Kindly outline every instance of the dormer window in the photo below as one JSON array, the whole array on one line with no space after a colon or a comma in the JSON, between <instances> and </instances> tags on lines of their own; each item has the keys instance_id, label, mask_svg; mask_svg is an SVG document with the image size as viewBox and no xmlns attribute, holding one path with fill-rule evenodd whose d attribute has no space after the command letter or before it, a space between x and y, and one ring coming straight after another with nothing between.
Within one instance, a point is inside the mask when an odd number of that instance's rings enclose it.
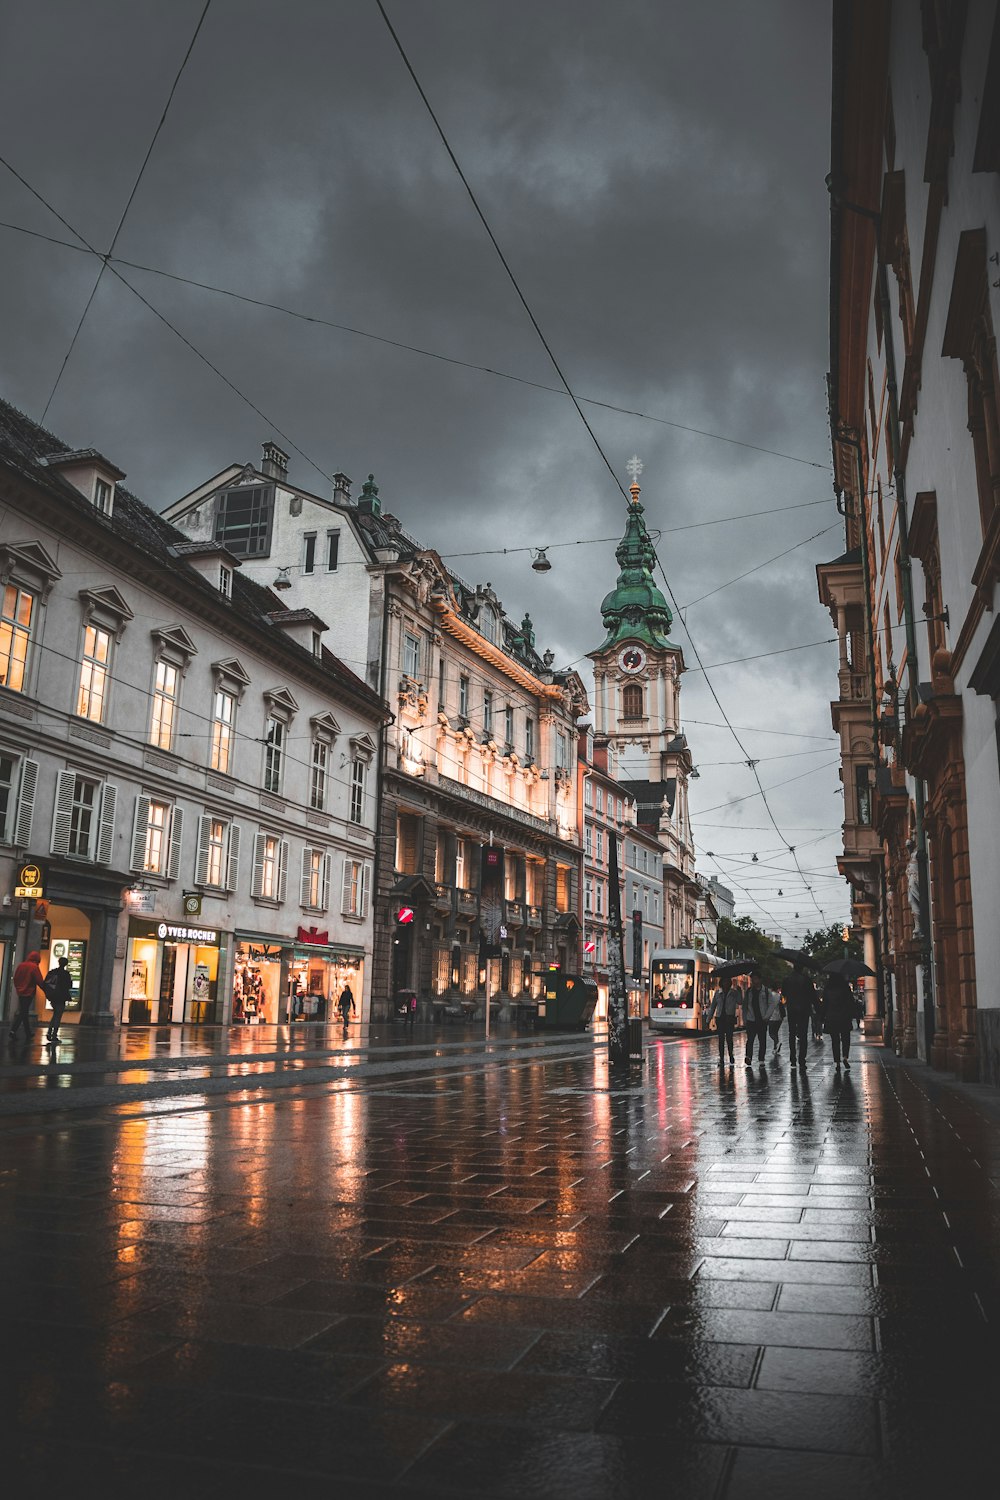
<instances>
[{"instance_id":1,"label":"dormer window","mask_svg":"<svg viewBox=\"0 0 1000 1500\"><path fill-rule=\"evenodd\" d=\"M230 600L232 596L232 588L233 572L231 568L220 564L218 585L220 594L225 600Z\"/></svg>"},{"instance_id":2,"label":"dormer window","mask_svg":"<svg viewBox=\"0 0 1000 1500\"><path fill-rule=\"evenodd\" d=\"M312 654L318 658L321 656L322 647L321 634L319 631L312 631Z\"/></svg>"},{"instance_id":3,"label":"dormer window","mask_svg":"<svg viewBox=\"0 0 1000 1500\"><path fill-rule=\"evenodd\" d=\"M109 517L112 513L113 499L113 489L112 485L98 476L95 480L94 493L94 505L99 512Z\"/></svg>"}]
</instances>

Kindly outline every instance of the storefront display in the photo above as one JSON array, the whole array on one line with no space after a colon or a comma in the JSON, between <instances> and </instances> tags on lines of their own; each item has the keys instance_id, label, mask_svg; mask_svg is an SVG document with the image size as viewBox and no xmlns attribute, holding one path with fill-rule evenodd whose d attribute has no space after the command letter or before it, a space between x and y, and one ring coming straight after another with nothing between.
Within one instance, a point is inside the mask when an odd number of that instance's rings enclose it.
<instances>
[{"instance_id":1,"label":"storefront display","mask_svg":"<svg viewBox=\"0 0 1000 1500\"><path fill-rule=\"evenodd\" d=\"M72 983L72 995L66 1006L67 1012L80 1009L83 982L88 944L86 940L61 937L51 937L48 958L48 968L55 969L58 965L59 959L65 956Z\"/></svg>"},{"instance_id":2,"label":"storefront display","mask_svg":"<svg viewBox=\"0 0 1000 1500\"><path fill-rule=\"evenodd\" d=\"M128 1024L156 1024L177 1023L212 1024L219 1020L217 995L220 951L220 934L217 930L131 918L129 924L129 939L125 973L123 1021Z\"/></svg>"},{"instance_id":3,"label":"storefront display","mask_svg":"<svg viewBox=\"0 0 1000 1500\"><path fill-rule=\"evenodd\" d=\"M236 934L232 1018L234 1024L260 1024L275 1025L327 1022L334 1017L337 1000L345 984L349 985L358 1005L363 991L363 951L312 941L283 945L279 939Z\"/></svg>"}]
</instances>

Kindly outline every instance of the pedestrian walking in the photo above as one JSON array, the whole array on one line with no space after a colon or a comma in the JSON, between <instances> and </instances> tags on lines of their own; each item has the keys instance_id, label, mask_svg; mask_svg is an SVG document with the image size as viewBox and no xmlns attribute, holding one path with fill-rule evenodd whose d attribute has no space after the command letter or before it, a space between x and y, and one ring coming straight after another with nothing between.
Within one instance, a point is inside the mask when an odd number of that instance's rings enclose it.
<instances>
[{"instance_id":1,"label":"pedestrian walking","mask_svg":"<svg viewBox=\"0 0 1000 1500\"><path fill-rule=\"evenodd\" d=\"M345 984L338 1001L338 1010L341 1016L345 1029L348 1025L351 1014L356 1013L356 1008L352 992L349 985Z\"/></svg>"},{"instance_id":2,"label":"pedestrian walking","mask_svg":"<svg viewBox=\"0 0 1000 1500\"><path fill-rule=\"evenodd\" d=\"M765 1062L769 1017L776 998L771 991L764 987L762 977L759 972L755 971L750 974L750 987L744 992L742 1005L744 1025L747 1035L746 1066L751 1067L753 1063L754 1042L757 1042L759 1063Z\"/></svg>"},{"instance_id":3,"label":"pedestrian walking","mask_svg":"<svg viewBox=\"0 0 1000 1500\"><path fill-rule=\"evenodd\" d=\"M849 982L842 975L830 974L824 987L822 1002L823 1029L830 1036L836 1071L840 1072L842 1056L845 1071L851 1070L848 1058L850 1043L850 1034L857 1011L858 1003Z\"/></svg>"},{"instance_id":4,"label":"pedestrian walking","mask_svg":"<svg viewBox=\"0 0 1000 1500\"><path fill-rule=\"evenodd\" d=\"M771 1001L767 1022L768 1033L771 1039L773 1056L777 1057L781 1050L781 1028L785 1019L785 1010L784 1003L779 992L770 991Z\"/></svg>"},{"instance_id":5,"label":"pedestrian walking","mask_svg":"<svg viewBox=\"0 0 1000 1500\"><path fill-rule=\"evenodd\" d=\"M48 972L42 986L52 1008L52 1020L47 1031L47 1041L51 1044L59 1041L59 1027L65 1009L72 997L73 983L68 967L68 957L64 955L59 958L57 968Z\"/></svg>"},{"instance_id":6,"label":"pedestrian walking","mask_svg":"<svg viewBox=\"0 0 1000 1500\"><path fill-rule=\"evenodd\" d=\"M26 1041L32 1038L31 1017L33 1013L36 988L44 986L44 978L39 967L40 953L34 950L14 969L13 982L17 1003L17 1013L10 1030L10 1041L16 1041L19 1027L23 1025Z\"/></svg>"},{"instance_id":7,"label":"pedestrian walking","mask_svg":"<svg viewBox=\"0 0 1000 1500\"><path fill-rule=\"evenodd\" d=\"M723 1067L725 1062L725 1054L728 1046L729 1065L734 1065L734 1035L742 993L736 985L720 983L713 996L708 1013L709 1026L714 1021L717 1029L719 1057L718 1066Z\"/></svg>"},{"instance_id":8,"label":"pedestrian walking","mask_svg":"<svg viewBox=\"0 0 1000 1500\"><path fill-rule=\"evenodd\" d=\"M789 1057L790 1064L805 1068L809 1034L811 1027L815 1035L816 1029L820 1023L819 1002L813 981L802 965L794 965L792 973L781 986L785 1003L788 1023Z\"/></svg>"}]
</instances>

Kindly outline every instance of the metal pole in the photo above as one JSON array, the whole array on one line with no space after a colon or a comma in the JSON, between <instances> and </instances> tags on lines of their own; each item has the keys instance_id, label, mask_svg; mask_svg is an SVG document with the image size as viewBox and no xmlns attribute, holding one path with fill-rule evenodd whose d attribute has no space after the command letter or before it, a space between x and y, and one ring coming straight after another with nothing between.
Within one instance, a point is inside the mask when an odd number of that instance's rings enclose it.
<instances>
[{"instance_id":1,"label":"metal pole","mask_svg":"<svg viewBox=\"0 0 1000 1500\"><path fill-rule=\"evenodd\" d=\"M490 1025L491 1021L490 1012L491 980L491 957L487 955L485 960L485 1039L488 1043L490 1039ZM493 848L494 837L491 829L489 836L489 846ZM505 878L502 873L501 879Z\"/></svg>"}]
</instances>

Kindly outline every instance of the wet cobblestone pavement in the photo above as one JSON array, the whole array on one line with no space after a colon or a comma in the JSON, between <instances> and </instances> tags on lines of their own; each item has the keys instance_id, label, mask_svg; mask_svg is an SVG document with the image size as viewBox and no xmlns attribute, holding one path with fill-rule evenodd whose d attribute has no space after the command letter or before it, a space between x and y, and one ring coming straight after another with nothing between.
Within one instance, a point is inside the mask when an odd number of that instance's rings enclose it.
<instances>
[{"instance_id":1,"label":"wet cobblestone pavement","mask_svg":"<svg viewBox=\"0 0 1000 1500\"><path fill-rule=\"evenodd\" d=\"M69 1490L158 1496L273 1496L290 1481L297 1497L478 1496L587 1500L655 1496L717 1500L996 1494L997 1325L1000 1314L1000 1104L991 1090L959 1087L876 1047L856 1047L850 1073L834 1075L828 1046L811 1050L808 1071L793 1072L783 1057L752 1069L718 1070L713 1042L652 1040L641 1082L610 1080L601 1041L583 1038L437 1036L380 1035L216 1033L74 1034L52 1063L35 1046L0 1065L0 1263L6 1295L2 1326L3 1475L18 1498Z\"/></svg>"}]
</instances>

